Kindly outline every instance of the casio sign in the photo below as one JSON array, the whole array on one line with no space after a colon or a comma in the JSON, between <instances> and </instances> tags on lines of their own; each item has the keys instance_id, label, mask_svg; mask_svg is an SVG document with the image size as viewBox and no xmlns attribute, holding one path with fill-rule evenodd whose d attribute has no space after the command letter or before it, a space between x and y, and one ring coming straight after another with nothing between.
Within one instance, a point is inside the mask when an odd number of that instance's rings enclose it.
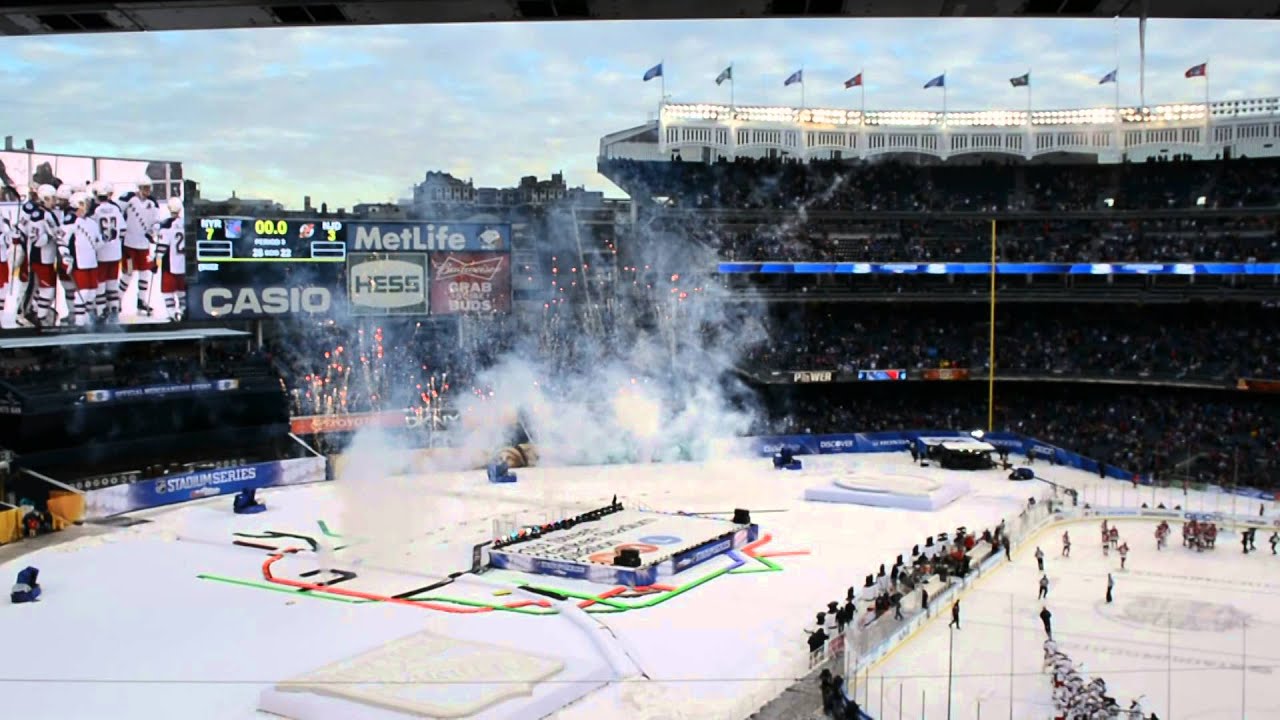
<instances>
[{"instance_id":1,"label":"casio sign","mask_svg":"<svg viewBox=\"0 0 1280 720\"><path fill-rule=\"evenodd\" d=\"M377 308L399 308L422 304L425 298L426 272L423 265L399 260L390 259L364 262L353 267L350 271L350 297L354 304Z\"/></svg>"},{"instance_id":2,"label":"casio sign","mask_svg":"<svg viewBox=\"0 0 1280 720\"><path fill-rule=\"evenodd\" d=\"M280 315L302 312L316 314L328 313L331 308L332 300L330 289L323 287L314 286L301 288L271 287L260 288L248 287L234 289L223 287L212 287L204 289L201 298L202 309L210 317L268 315Z\"/></svg>"}]
</instances>

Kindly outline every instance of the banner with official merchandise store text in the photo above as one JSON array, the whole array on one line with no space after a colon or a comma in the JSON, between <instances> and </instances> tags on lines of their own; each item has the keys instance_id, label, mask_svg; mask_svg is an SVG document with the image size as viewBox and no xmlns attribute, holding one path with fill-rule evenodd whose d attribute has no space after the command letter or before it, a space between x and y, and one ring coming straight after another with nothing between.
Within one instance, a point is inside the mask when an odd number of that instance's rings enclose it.
<instances>
[{"instance_id":1,"label":"banner with official merchandise store text","mask_svg":"<svg viewBox=\"0 0 1280 720\"><path fill-rule=\"evenodd\" d=\"M307 484L326 480L326 459L322 457L308 457L172 475L86 492L85 505L86 517L94 519L155 507L222 495L230 495L248 488L260 488Z\"/></svg>"}]
</instances>

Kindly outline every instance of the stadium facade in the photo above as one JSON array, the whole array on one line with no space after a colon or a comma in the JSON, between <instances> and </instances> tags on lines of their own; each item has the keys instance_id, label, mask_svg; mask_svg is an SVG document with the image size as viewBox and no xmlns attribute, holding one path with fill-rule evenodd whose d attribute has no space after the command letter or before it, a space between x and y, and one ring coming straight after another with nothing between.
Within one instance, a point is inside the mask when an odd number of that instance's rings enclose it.
<instances>
[{"instance_id":1,"label":"stadium facade","mask_svg":"<svg viewBox=\"0 0 1280 720\"><path fill-rule=\"evenodd\" d=\"M1280 96L1204 103L1179 103L1141 107L1097 107L1056 110L1010 110L956 111L901 110L863 111L856 109L771 106L735 106L713 103L663 103L656 117L645 124L606 135L600 142L600 162L611 160L674 160L710 162L740 158L775 158L801 161L841 159L873 161L881 157L914 155L925 161L972 159L995 156L1045 162L1066 159L1072 163L1138 161L1151 157L1189 156L1193 159L1224 157L1268 157L1280 154Z\"/></svg>"}]
</instances>

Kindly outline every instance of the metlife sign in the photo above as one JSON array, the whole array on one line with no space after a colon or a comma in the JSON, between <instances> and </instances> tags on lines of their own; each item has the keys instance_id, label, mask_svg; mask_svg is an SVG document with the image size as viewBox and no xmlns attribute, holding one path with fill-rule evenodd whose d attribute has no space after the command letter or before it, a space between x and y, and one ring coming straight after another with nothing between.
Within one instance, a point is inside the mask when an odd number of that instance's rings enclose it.
<instances>
[{"instance_id":1,"label":"metlife sign","mask_svg":"<svg viewBox=\"0 0 1280 720\"><path fill-rule=\"evenodd\" d=\"M511 228L510 224L454 223L443 221L420 222L347 222L348 253L425 252L463 252L467 251L504 252L511 249Z\"/></svg>"},{"instance_id":2,"label":"metlife sign","mask_svg":"<svg viewBox=\"0 0 1280 720\"><path fill-rule=\"evenodd\" d=\"M427 286L428 255L424 253L353 253L348 255L348 293L351 315L426 315L429 308Z\"/></svg>"}]
</instances>

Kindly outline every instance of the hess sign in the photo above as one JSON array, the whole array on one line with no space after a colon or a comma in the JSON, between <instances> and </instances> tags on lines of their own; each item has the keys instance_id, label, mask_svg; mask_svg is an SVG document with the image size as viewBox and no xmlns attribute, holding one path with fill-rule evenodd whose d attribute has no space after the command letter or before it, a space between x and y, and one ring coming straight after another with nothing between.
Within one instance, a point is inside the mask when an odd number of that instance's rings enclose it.
<instances>
[{"instance_id":1,"label":"hess sign","mask_svg":"<svg viewBox=\"0 0 1280 720\"><path fill-rule=\"evenodd\" d=\"M426 314L428 308L426 255L422 254L363 254L353 253L350 257L348 290L352 313L357 315Z\"/></svg>"}]
</instances>

